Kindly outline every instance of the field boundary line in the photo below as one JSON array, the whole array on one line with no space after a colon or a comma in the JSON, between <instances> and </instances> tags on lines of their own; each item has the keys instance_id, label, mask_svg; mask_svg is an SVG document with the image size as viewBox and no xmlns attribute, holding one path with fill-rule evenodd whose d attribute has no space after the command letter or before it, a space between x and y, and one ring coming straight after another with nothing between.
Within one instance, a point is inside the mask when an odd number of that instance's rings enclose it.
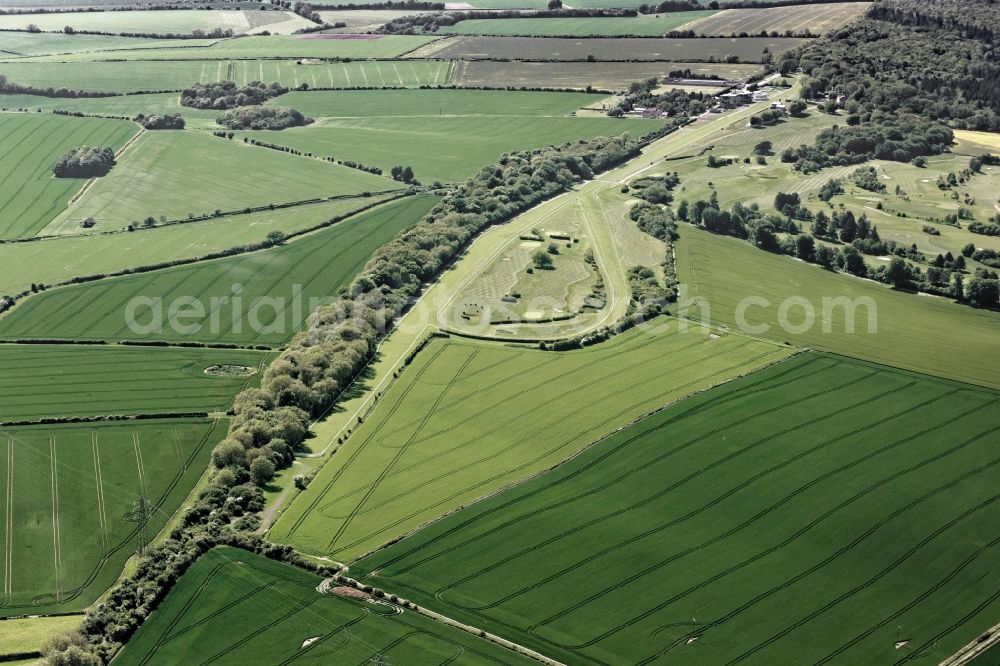
<instances>
[{"instance_id":1,"label":"field boundary line","mask_svg":"<svg viewBox=\"0 0 1000 666\"><path fill-rule=\"evenodd\" d=\"M57 603L61 603L62 599L61 580L61 564L59 510L57 462L55 442L55 438L49 437L51 477L52 511L54 556L55 574L55 596Z\"/></svg>"},{"instance_id":2,"label":"field boundary line","mask_svg":"<svg viewBox=\"0 0 1000 666\"><path fill-rule=\"evenodd\" d=\"M1000 642L1000 623L994 625L978 636L977 638L965 645L954 654L940 662L939 666L963 666L971 662L986 653L991 648Z\"/></svg>"}]
</instances>

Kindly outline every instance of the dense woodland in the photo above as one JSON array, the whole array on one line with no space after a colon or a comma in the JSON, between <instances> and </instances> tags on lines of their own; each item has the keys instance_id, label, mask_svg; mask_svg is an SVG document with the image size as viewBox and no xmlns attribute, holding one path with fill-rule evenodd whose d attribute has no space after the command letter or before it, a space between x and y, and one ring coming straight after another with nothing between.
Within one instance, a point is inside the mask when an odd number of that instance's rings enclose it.
<instances>
[{"instance_id":1,"label":"dense woodland","mask_svg":"<svg viewBox=\"0 0 1000 666\"><path fill-rule=\"evenodd\" d=\"M257 80L239 88L232 80L208 83L198 83L189 88L185 88L181 93L181 105L201 109L227 109L245 106L262 104L271 98L287 93L289 89L274 81L269 85Z\"/></svg>"},{"instance_id":2,"label":"dense woodland","mask_svg":"<svg viewBox=\"0 0 1000 666\"><path fill-rule=\"evenodd\" d=\"M115 164L115 155L112 149L105 147L85 147L70 150L61 157L52 167L53 172L56 177L67 178L87 178L101 176L107 173Z\"/></svg>"},{"instance_id":3,"label":"dense woodland","mask_svg":"<svg viewBox=\"0 0 1000 666\"><path fill-rule=\"evenodd\" d=\"M307 118L297 110L287 107L244 106L226 111L217 119L217 123L229 129L236 130L279 130L291 127L307 125L313 122L313 118Z\"/></svg>"},{"instance_id":4,"label":"dense woodland","mask_svg":"<svg viewBox=\"0 0 1000 666\"><path fill-rule=\"evenodd\" d=\"M1000 70L996 55L1000 30L1000 6L990 0L972 0L958 4L948 0L884 0L873 5L868 16L841 29L828 38L817 40L793 52L783 54L778 62L779 72L788 73L800 68L810 77L804 88L804 98L844 95L843 107L852 115L875 112L916 114L957 128L993 131L1000 130Z\"/></svg>"}]
</instances>

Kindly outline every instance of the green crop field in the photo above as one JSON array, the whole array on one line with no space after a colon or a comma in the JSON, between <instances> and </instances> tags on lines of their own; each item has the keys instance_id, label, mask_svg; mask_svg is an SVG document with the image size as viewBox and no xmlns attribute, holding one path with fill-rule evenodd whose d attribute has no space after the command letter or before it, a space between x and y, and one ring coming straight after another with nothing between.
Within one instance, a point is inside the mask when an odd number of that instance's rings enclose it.
<instances>
[{"instance_id":1,"label":"green crop field","mask_svg":"<svg viewBox=\"0 0 1000 666\"><path fill-rule=\"evenodd\" d=\"M137 523L125 518L141 495L155 507L148 521L148 533L155 534L178 507L208 464L211 448L225 433L225 423L201 419L175 419L167 421L138 421L0 429L0 483L4 490L1 502L5 517L0 526L4 547L4 591L0 614L16 615L83 610L114 582L136 546Z\"/></svg>"},{"instance_id":2,"label":"green crop field","mask_svg":"<svg viewBox=\"0 0 1000 666\"><path fill-rule=\"evenodd\" d=\"M270 358L265 352L218 349L146 348L111 346L90 347L75 345L0 345L0 394L5 397L0 405L0 422L35 420L43 418L225 411L239 390L259 383L259 372ZM204 372L213 365L229 365L249 368L254 372L245 376L214 376Z\"/></svg>"},{"instance_id":3,"label":"green crop field","mask_svg":"<svg viewBox=\"0 0 1000 666\"><path fill-rule=\"evenodd\" d=\"M100 179L44 229L44 235L52 235L81 232L81 220L92 216L101 231L125 228L134 222L137 227L149 215L157 221L182 220L216 211L241 211L247 208L336 196L399 189L399 183L363 171L209 135L185 131L154 131L145 133L125 151L112 171ZM250 187L246 180L248 170L259 175ZM270 134L267 139L278 139L278 135Z\"/></svg>"},{"instance_id":4,"label":"green crop field","mask_svg":"<svg viewBox=\"0 0 1000 666\"><path fill-rule=\"evenodd\" d=\"M228 258L55 289L31 297L0 318L0 336L5 339L148 340L281 344L298 331L317 304L337 298L338 289L347 285L375 251L398 232L414 224L435 204L436 196L416 196L387 204L276 248ZM130 324L130 303L134 319ZM180 308L171 315L171 307Z\"/></svg>"},{"instance_id":5,"label":"green crop field","mask_svg":"<svg viewBox=\"0 0 1000 666\"><path fill-rule=\"evenodd\" d=\"M567 663L763 663L936 664L994 622L1000 609L1000 592L983 582L1000 563L1000 541L992 527L1000 517L999 393L831 355L804 354L677 404L615 434L559 468L463 510L352 566L352 574L459 620L494 632Z\"/></svg>"},{"instance_id":6,"label":"green crop field","mask_svg":"<svg viewBox=\"0 0 1000 666\"><path fill-rule=\"evenodd\" d=\"M379 655L385 664L424 666L453 663L476 665L525 665L537 662L418 614L375 601L317 592L320 576L241 550L220 546L203 555L183 577L114 662L123 666L162 663L322 663L355 664L375 663Z\"/></svg>"},{"instance_id":7,"label":"green crop field","mask_svg":"<svg viewBox=\"0 0 1000 666\"><path fill-rule=\"evenodd\" d=\"M309 553L347 561L466 503L559 462L596 439L664 404L784 357L789 352L782 347L734 335L712 338L700 326L680 330L678 321L664 318L650 322L657 332L633 330L606 343L578 351L549 352L459 340L434 339L379 402L377 407L271 529L270 538Z\"/></svg>"},{"instance_id":8,"label":"green crop field","mask_svg":"<svg viewBox=\"0 0 1000 666\"><path fill-rule=\"evenodd\" d=\"M760 71L761 67L757 65L739 64L648 62L631 63L627 62L516 62L491 61L456 61L451 81L458 86L468 86L500 88L513 87L543 87L585 89L588 85L600 90L626 90L631 82L646 80L653 77L662 78L668 76L671 71L689 69L694 73L728 79L744 79Z\"/></svg>"},{"instance_id":9,"label":"green crop field","mask_svg":"<svg viewBox=\"0 0 1000 666\"><path fill-rule=\"evenodd\" d=\"M65 26L71 26L77 30L120 33L168 34L190 33L194 30L232 29L236 33L266 26L273 32L283 32L282 22L295 28L308 26L312 24L289 12L246 12L241 11L193 10L148 10L121 12L69 12L45 14L7 15L0 17L0 29L25 29L32 24L44 31L62 31Z\"/></svg>"},{"instance_id":10,"label":"green crop field","mask_svg":"<svg viewBox=\"0 0 1000 666\"><path fill-rule=\"evenodd\" d=\"M465 20L450 26L442 27L438 32L444 34L490 35L505 36L615 36L631 35L636 36L658 36L682 28L688 23L715 14L711 9L701 11L677 12L651 16L619 17L480 19Z\"/></svg>"},{"instance_id":11,"label":"green crop field","mask_svg":"<svg viewBox=\"0 0 1000 666\"><path fill-rule=\"evenodd\" d=\"M293 107L308 116L317 117L403 118L413 116L566 116L581 108L603 99L603 95L578 92L550 92L528 91L498 93L490 90L450 89L446 90L356 90L292 92L270 101L269 105ZM408 120L400 123L404 128L412 122ZM280 139L283 135L273 135Z\"/></svg>"},{"instance_id":12,"label":"green crop field","mask_svg":"<svg viewBox=\"0 0 1000 666\"><path fill-rule=\"evenodd\" d=\"M195 60L163 61L148 60L144 61L76 62L3 62L2 70L9 80L24 85L96 91L129 92L180 90L197 82L232 80L242 85L251 81L278 82L289 87L297 87L304 83L314 88L415 87L448 83L452 63L436 61L399 61L307 62L298 65L296 60Z\"/></svg>"},{"instance_id":13,"label":"green crop field","mask_svg":"<svg viewBox=\"0 0 1000 666\"><path fill-rule=\"evenodd\" d=\"M197 258L234 247L263 241L270 232L294 233L350 214L383 201L386 196L349 198L188 223L149 228L143 227L133 233L93 234L52 238L37 242L0 244L0 262L6 269L0 275L0 294L15 294L28 289L32 283L55 284L80 276L90 276L172 261Z\"/></svg>"},{"instance_id":14,"label":"green crop field","mask_svg":"<svg viewBox=\"0 0 1000 666\"><path fill-rule=\"evenodd\" d=\"M73 57L84 57L87 52L105 52L102 57L112 57L106 51L121 49L156 49L176 47L191 47L206 46L218 41L213 39L199 40L173 40L152 38L123 37L99 35L52 33L4 32L0 56L4 57L8 55L35 56L47 54L81 54Z\"/></svg>"},{"instance_id":15,"label":"green crop field","mask_svg":"<svg viewBox=\"0 0 1000 666\"><path fill-rule=\"evenodd\" d=\"M197 109L181 106L179 94L175 93L120 95L109 97L83 98L52 98L34 95L0 95L0 109L23 110L33 112L40 110L47 112L57 110L90 114L134 117L140 114L147 115L171 113L180 113L185 118L187 128L200 127L220 129L215 121L221 111L208 109Z\"/></svg>"},{"instance_id":16,"label":"green crop field","mask_svg":"<svg viewBox=\"0 0 1000 666\"><path fill-rule=\"evenodd\" d=\"M72 195L84 185L85 179L54 177L51 170L54 163L68 150L82 146L109 147L118 151L138 130L138 126L128 121L71 118L58 116L0 113L0 136L4 137L0 149L0 238L18 238L34 235L53 219L65 206Z\"/></svg>"},{"instance_id":17,"label":"green crop field","mask_svg":"<svg viewBox=\"0 0 1000 666\"><path fill-rule=\"evenodd\" d=\"M807 31L813 34L823 34L837 29L857 18L870 7L871 2L839 2L835 3L766 8L727 10L702 19L684 28L693 30L702 35L731 35L768 33L777 32L783 34L787 31L798 33Z\"/></svg>"},{"instance_id":18,"label":"green crop field","mask_svg":"<svg viewBox=\"0 0 1000 666\"><path fill-rule=\"evenodd\" d=\"M802 39L775 37L723 38L713 39L623 38L596 38L570 39L551 37L498 37L470 36L457 36L431 43L407 55L407 57L431 57L448 59L479 58L526 60L557 60L566 61L585 60L590 56L597 60L705 61L713 59L721 62L734 55L742 62L760 63L765 50L774 57L804 43ZM693 64L677 65L680 70Z\"/></svg>"},{"instance_id":19,"label":"green crop field","mask_svg":"<svg viewBox=\"0 0 1000 666\"><path fill-rule=\"evenodd\" d=\"M638 119L532 117L503 116L488 117L410 117L402 122L390 116L349 119L332 119L310 126L285 130L278 134L266 131L236 132L237 138L248 136L324 156L329 156L381 167L386 174L395 165L411 165L418 180L428 184L436 180L447 182L466 179L506 152L560 144L587 137L628 133L637 136L661 127L663 122ZM445 96L442 96L441 109L445 111Z\"/></svg>"},{"instance_id":20,"label":"green crop field","mask_svg":"<svg viewBox=\"0 0 1000 666\"><path fill-rule=\"evenodd\" d=\"M751 332L805 347L833 351L895 366L992 387L1000 387L995 368L1000 366L1000 346L996 333L1000 315L954 304L945 299L896 292L884 285L836 273L794 259L764 252L740 240L716 235L685 225L676 252L679 279L687 286L686 297L708 303L707 313L695 304L690 307L690 317L706 317L715 323L738 328L740 302L745 303L743 317ZM838 305L837 299L848 299L850 306ZM789 326L780 326L782 311ZM813 325L803 327L813 317Z\"/></svg>"},{"instance_id":21,"label":"green crop field","mask_svg":"<svg viewBox=\"0 0 1000 666\"><path fill-rule=\"evenodd\" d=\"M148 47L145 43L117 45L109 41L101 51L96 42L94 49L81 49L70 55L55 55L31 58L28 62L127 60L134 61L157 60L200 60L278 58L392 58L438 39L432 36L396 35L373 35L369 38L340 38L331 35L307 36L272 35L268 36L248 36L231 39L199 40L134 40L138 42L168 41L167 46ZM106 40L125 39L127 38L102 37Z\"/></svg>"}]
</instances>

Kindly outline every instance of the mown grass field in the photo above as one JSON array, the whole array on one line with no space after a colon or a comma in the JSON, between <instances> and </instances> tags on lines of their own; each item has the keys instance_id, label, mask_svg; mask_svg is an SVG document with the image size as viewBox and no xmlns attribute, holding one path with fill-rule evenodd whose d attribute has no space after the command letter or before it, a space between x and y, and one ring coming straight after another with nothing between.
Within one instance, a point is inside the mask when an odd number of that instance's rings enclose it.
<instances>
[{"instance_id":1,"label":"mown grass field","mask_svg":"<svg viewBox=\"0 0 1000 666\"><path fill-rule=\"evenodd\" d=\"M119 92L178 91L197 82L232 80L242 85L251 81L278 82L291 88L305 83L314 88L415 87L448 83L452 63L435 61L381 61L317 62L313 64L299 64L294 60L213 60L73 62L11 62L3 64L4 73L12 82L37 87L64 87L80 90Z\"/></svg>"},{"instance_id":2,"label":"mown grass field","mask_svg":"<svg viewBox=\"0 0 1000 666\"><path fill-rule=\"evenodd\" d=\"M754 35L763 31L769 33L776 32L784 34L787 30L796 33L807 31L815 35L824 34L840 28L864 13L872 3L868 2L840 2L836 3L766 8L724 10L685 27L701 35L720 35L724 36L745 34Z\"/></svg>"},{"instance_id":3,"label":"mown grass field","mask_svg":"<svg viewBox=\"0 0 1000 666\"><path fill-rule=\"evenodd\" d=\"M444 26L437 32L444 34L488 35L507 36L624 36L658 36L674 30L681 29L690 22L710 16L715 13L712 9L699 11L675 12L657 15L629 17L535 18L496 19L472 19L459 22L452 26Z\"/></svg>"},{"instance_id":4,"label":"mown grass field","mask_svg":"<svg viewBox=\"0 0 1000 666\"><path fill-rule=\"evenodd\" d=\"M113 171L100 179L44 229L45 236L82 232L81 221L90 216L96 221L96 230L104 231L140 225L150 215L156 222L182 220L219 211L227 212L242 211L247 208L338 196L399 189L399 183L363 171L209 135L185 131L153 131L145 133L123 153ZM271 133L261 140L278 140L278 136ZM257 176L247 181L248 171Z\"/></svg>"},{"instance_id":5,"label":"mown grass field","mask_svg":"<svg viewBox=\"0 0 1000 666\"><path fill-rule=\"evenodd\" d=\"M589 55L600 61L633 60L674 61L706 61L712 58L722 62L729 56L737 56L741 62L761 62L765 47L774 57L803 43L802 39L765 37L705 39L631 38L593 38L575 39L536 37L490 37L489 36L457 36L431 43L411 53L405 57L430 57L450 59L505 58L516 60L562 60L566 61L585 60ZM693 65L687 64L676 68L683 69Z\"/></svg>"},{"instance_id":6,"label":"mown grass field","mask_svg":"<svg viewBox=\"0 0 1000 666\"><path fill-rule=\"evenodd\" d=\"M111 585L136 547L137 524L124 519L140 496L146 496L155 507L148 520L148 532L152 537L178 507L208 464L211 448L225 433L226 423L201 419L176 419L165 421L138 421L0 429L0 503L5 517L0 524L4 555L2 616L83 610Z\"/></svg>"},{"instance_id":7,"label":"mown grass field","mask_svg":"<svg viewBox=\"0 0 1000 666\"><path fill-rule=\"evenodd\" d=\"M138 125L125 121L75 118L46 115L3 113L0 117L0 133L4 138L0 150L0 238L20 238L34 235L53 219L65 206L71 196L83 186L86 180L73 178L55 178L51 170L54 163L68 150L82 146L109 147L117 151L139 130Z\"/></svg>"},{"instance_id":8,"label":"mown grass field","mask_svg":"<svg viewBox=\"0 0 1000 666\"><path fill-rule=\"evenodd\" d=\"M184 663L207 661L222 663L314 663L365 664L382 657L383 663L423 666L451 663L478 665L517 665L537 663L503 648L410 611L398 612L390 605L316 592L321 577L248 552L222 546L204 554L173 588L164 601L115 660L115 664ZM316 639L308 645L302 645L308 639Z\"/></svg>"},{"instance_id":9,"label":"mown grass field","mask_svg":"<svg viewBox=\"0 0 1000 666\"><path fill-rule=\"evenodd\" d=\"M603 99L603 95L578 92L550 92L528 91L498 93L491 90L449 89L445 90L356 90L292 92L270 101L269 105L292 107L311 117L327 117L370 118L374 117L405 118L413 116L449 117L454 116L568 116L578 109ZM407 120L398 123L404 127L413 121Z\"/></svg>"},{"instance_id":10,"label":"mown grass field","mask_svg":"<svg viewBox=\"0 0 1000 666\"><path fill-rule=\"evenodd\" d=\"M375 409L270 530L269 538L308 553L347 561L401 536L425 522L559 462L600 437L669 402L785 357L786 348L732 334L714 340L700 326L681 331L676 320L661 318L651 323L659 332L634 330L586 350L559 353L450 339L434 339L384 395Z\"/></svg>"},{"instance_id":11,"label":"mown grass field","mask_svg":"<svg viewBox=\"0 0 1000 666\"><path fill-rule=\"evenodd\" d=\"M293 233L351 213L384 200L385 196L350 198L219 218L199 222L140 229L134 233L96 234L51 238L40 242L0 244L0 263L8 269L0 273L0 294L15 294L30 288L31 283L55 284L80 276L90 276L170 261L195 258L241 245L262 242L271 231Z\"/></svg>"},{"instance_id":12,"label":"mown grass field","mask_svg":"<svg viewBox=\"0 0 1000 666\"><path fill-rule=\"evenodd\" d=\"M704 299L710 310L704 314L693 302L688 315L695 318L707 317L712 323L739 328L738 307L744 302L743 320L756 334L810 348L832 351L894 366L996 388L1000 385L995 369L1000 366L1000 343L996 334L1000 314L951 303L947 299L896 292L884 285L839 274L787 257L770 254L734 238L717 236L684 224L676 251L678 275L689 299ZM824 299L851 299L852 307L837 306L833 300L824 308ZM784 302L787 327L781 326L779 316ZM811 313L815 321L806 328ZM767 300L751 302L747 298Z\"/></svg>"},{"instance_id":13,"label":"mown grass field","mask_svg":"<svg viewBox=\"0 0 1000 666\"><path fill-rule=\"evenodd\" d=\"M208 31L218 28L231 29L236 33L265 26L274 33L284 32L283 28L295 25L293 29L311 25L290 12L252 12L253 16L249 16L250 12L223 10L193 10L145 10L122 12L70 12L66 13L7 15L0 17L0 28L22 30L33 24L43 31L61 31L67 25L81 31L89 31L121 33L166 34L185 34L197 29Z\"/></svg>"},{"instance_id":14,"label":"mown grass field","mask_svg":"<svg viewBox=\"0 0 1000 666\"><path fill-rule=\"evenodd\" d=\"M936 664L996 620L1000 593L983 582L1000 560L1000 541L991 527L1000 516L997 392L830 355L805 354L676 404L614 435L559 468L459 512L352 566L352 574L420 603L432 604L442 613L508 637L566 663L767 663Z\"/></svg>"},{"instance_id":15,"label":"mown grass field","mask_svg":"<svg viewBox=\"0 0 1000 666\"><path fill-rule=\"evenodd\" d=\"M149 348L110 346L89 347L74 345L0 345L0 365L4 370L0 378L0 395L4 396L0 409L0 423L48 418L225 411L238 391L259 384L261 370L270 359L268 354L258 351L214 349ZM212 365L233 365L252 368L257 374L245 376L211 376L204 371Z\"/></svg>"},{"instance_id":16,"label":"mown grass field","mask_svg":"<svg viewBox=\"0 0 1000 666\"><path fill-rule=\"evenodd\" d=\"M313 153L378 166L387 174L394 165L411 165L418 180L426 185L437 180L444 182L464 180L506 152L560 144L588 137L629 133L637 137L662 126L662 121L636 119L543 117L533 116L458 117L442 115L408 118L404 122L391 116L345 119L332 119L310 126L285 130L278 134L266 131L236 132L237 139L246 136ZM443 96L441 110L447 112Z\"/></svg>"},{"instance_id":17,"label":"mown grass field","mask_svg":"<svg viewBox=\"0 0 1000 666\"><path fill-rule=\"evenodd\" d=\"M377 249L399 231L416 223L438 199L431 196L417 196L390 203L272 249L233 257L55 289L30 298L0 318L0 336L6 339L147 340L222 342L246 344L281 344L298 331L317 304L337 298L338 289L347 285ZM129 303L139 303L134 312L134 327L129 324ZM191 311L180 299L193 299L194 314L182 314ZM182 306L179 316L169 313L172 303Z\"/></svg>"},{"instance_id":18,"label":"mown grass field","mask_svg":"<svg viewBox=\"0 0 1000 666\"><path fill-rule=\"evenodd\" d=\"M460 61L455 63L451 81L458 86L505 87L540 87L584 89L591 86L599 90L627 90L630 82L646 80L653 77L661 78L678 69L690 69L696 73L728 79L745 78L761 70L758 65L734 64L648 62L633 63L619 62L510 62L488 61Z\"/></svg>"},{"instance_id":19,"label":"mown grass field","mask_svg":"<svg viewBox=\"0 0 1000 666\"><path fill-rule=\"evenodd\" d=\"M0 656L7 656L34 652L49 639L73 630L77 628L81 620L79 615L38 617L5 620L0 623ZM17 663L30 664L35 663L37 659L30 659ZM4 664L11 663L5 659Z\"/></svg>"},{"instance_id":20,"label":"mown grass field","mask_svg":"<svg viewBox=\"0 0 1000 666\"><path fill-rule=\"evenodd\" d=\"M187 40L170 41L167 47L148 47L143 42L130 49L128 45L114 46L115 42L108 42L104 48L115 48L114 51L91 49L68 55L56 55L31 58L30 62L47 61L93 61L122 59L133 61L156 60L198 60L283 58L392 58L439 38L431 36L397 35L375 35L362 39L350 39L327 35L273 35L269 36L245 36L233 39L195 40L189 45ZM105 36L105 40L124 39ZM165 41L149 39L145 42Z\"/></svg>"}]
</instances>

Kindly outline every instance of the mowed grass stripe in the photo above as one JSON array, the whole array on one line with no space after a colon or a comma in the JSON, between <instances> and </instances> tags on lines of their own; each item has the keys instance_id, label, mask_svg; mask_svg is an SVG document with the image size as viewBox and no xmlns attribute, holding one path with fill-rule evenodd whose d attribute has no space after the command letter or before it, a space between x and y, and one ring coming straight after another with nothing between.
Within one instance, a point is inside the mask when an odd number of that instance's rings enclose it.
<instances>
[{"instance_id":1,"label":"mowed grass stripe","mask_svg":"<svg viewBox=\"0 0 1000 666\"><path fill-rule=\"evenodd\" d=\"M614 428L682 396L779 359L790 353L781 347L730 335L713 340L698 326L679 332L676 320L663 319L659 333L632 331L607 343L576 352L552 353L487 345L461 340L434 340L388 392L331 463L327 465L271 529L270 537L311 553L349 559L409 531L428 520L563 459ZM594 387L591 393L579 394L580 386Z\"/></svg>"},{"instance_id":2,"label":"mowed grass stripe","mask_svg":"<svg viewBox=\"0 0 1000 666\"><path fill-rule=\"evenodd\" d=\"M897 623L917 648L933 638L939 649L907 653L918 663L935 663L980 632L997 600L979 582L999 554L983 532L1000 513L994 489L1000 476L1000 459L994 445L1000 428L999 393L831 355L805 354L681 402L613 436L554 471L455 514L353 565L354 572L374 572L371 581L461 620L493 630L568 663L654 662L666 655L719 664L755 661L885 663L901 657L893 645ZM942 619L964 618L942 632Z\"/></svg>"},{"instance_id":3,"label":"mowed grass stripe","mask_svg":"<svg viewBox=\"0 0 1000 666\"><path fill-rule=\"evenodd\" d=\"M376 250L400 231L417 223L438 198L420 195L385 204L273 249L180 267L104 280L99 282L54 289L28 299L0 319L0 337L6 339L151 340L281 344L298 331L315 303L336 298L340 289L348 284ZM203 316L186 319L184 323L197 330L170 326L169 305L181 298L199 298ZM162 326L153 326L156 313L145 307L135 309L137 327L129 327L126 315L129 302L134 298L162 299ZM76 310L82 301L91 304L77 315L66 317L65 312ZM294 287L302 287L300 309L295 306ZM240 307L236 308L234 285L240 288ZM259 327L251 325L253 312Z\"/></svg>"},{"instance_id":4,"label":"mowed grass stripe","mask_svg":"<svg viewBox=\"0 0 1000 666\"><path fill-rule=\"evenodd\" d=\"M153 536L182 502L208 462L212 446L225 432L226 423L204 419L180 419L172 421L154 421L6 428L1 433L7 445L3 495L9 499L4 526L6 592L0 615L83 610L113 582L136 546L137 523L125 520L140 495L147 496L152 508L147 533ZM181 445L183 458L178 460L176 444Z\"/></svg>"},{"instance_id":5,"label":"mowed grass stripe","mask_svg":"<svg viewBox=\"0 0 1000 666\"><path fill-rule=\"evenodd\" d=\"M393 609L335 595L316 594L319 576L240 550L226 547L213 549L200 558L176 584L160 606L115 659L126 666L154 663L214 663L220 661L253 661L284 665L306 659L357 665L381 658L387 664L439 664L502 665L517 666L534 662L527 658L461 631L410 612L396 613ZM302 635L307 630L314 642L304 648Z\"/></svg>"},{"instance_id":6,"label":"mowed grass stripe","mask_svg":"<svg viewBox=\"0 0 1000 666\"><path fill-rule=\"evenodd\" d=\"M0 411L0 422L110 415L225 411L236 393L259 382L259 373L246 376L212 376L204 372L212 365L230 365L248 367L257 370L270 354L248 350L153 348L110 346L47 345L0 345L0 363L5 371L0 378L0 393L4 398Z\"/></svg>"},{"instance_id":7,"label":"mowed grass stripe","mask_svg":"<svg viewBox=\"0 0 1000 666\"><path fill-rule=\"evenodd\" d=\"M84 145L107 147L117 150L139 130L134 123L126 121L33 114L3 113L0 117L0 133L6 137L0 160L0 238L19 238L35 235L63 209L73 193L85 183L86 179L56 178L51 173L52 164L68 150Z\"/></svg>"}]
</instances>

